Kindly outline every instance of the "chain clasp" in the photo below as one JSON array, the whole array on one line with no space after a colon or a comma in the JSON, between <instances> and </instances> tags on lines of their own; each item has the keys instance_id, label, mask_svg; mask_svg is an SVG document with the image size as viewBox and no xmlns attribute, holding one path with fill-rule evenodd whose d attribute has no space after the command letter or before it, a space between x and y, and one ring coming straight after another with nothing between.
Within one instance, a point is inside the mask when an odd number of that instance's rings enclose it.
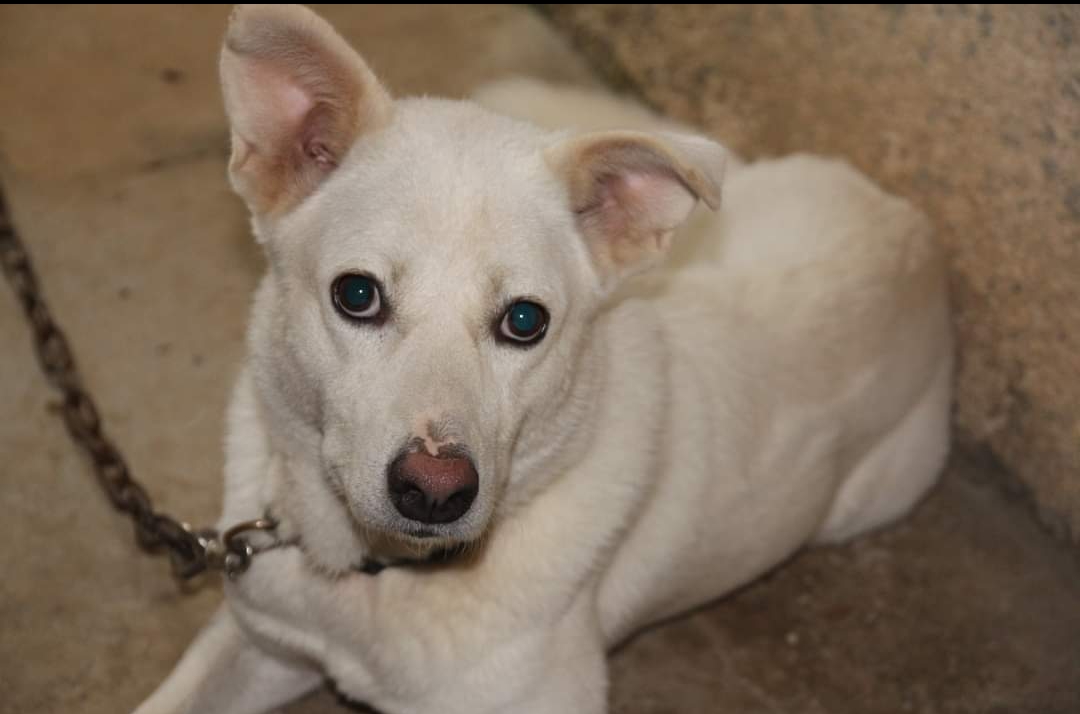
<instances>
[{"instance_id":1,"label":"chain clasp","mask_svg":"<svg viewBox=\"0 0 1080 714\"><path fill-rule=\"evenodd\" d=\"M260 551L242 536L249 531L273 531L277 526L277 522L269 517L265 517L240 523L228 529L221 535L214 529L193 530L188 524L182 524L183 528L195 538L201 551L199 559L205 565L204 570L220 571L232 580L245 572L249 566L252 558ZM186 579L191 575L177 571L177 576Z\"/></svg>"}]
</instances>

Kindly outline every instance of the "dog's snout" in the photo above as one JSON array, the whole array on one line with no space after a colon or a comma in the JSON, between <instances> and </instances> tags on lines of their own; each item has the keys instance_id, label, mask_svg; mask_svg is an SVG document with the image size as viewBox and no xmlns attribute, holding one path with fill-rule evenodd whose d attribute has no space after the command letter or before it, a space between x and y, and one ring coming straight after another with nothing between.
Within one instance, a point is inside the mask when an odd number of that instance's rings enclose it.
<instances>
[{"instance_id":1,"label":"dog's snout","mask_svg":"<svg viewBox=\"0 0 1080 714\"><path fill-rule=\"evenodd\" d=\"M388 481L390 497L396 508L406 518L428 524L449 523L457 520L467 512L478 492L479 480L477 472L470 459L460 456L432 456L423 452L403 454L393 461L388 472Z\"/></svg>"}]
</instances>

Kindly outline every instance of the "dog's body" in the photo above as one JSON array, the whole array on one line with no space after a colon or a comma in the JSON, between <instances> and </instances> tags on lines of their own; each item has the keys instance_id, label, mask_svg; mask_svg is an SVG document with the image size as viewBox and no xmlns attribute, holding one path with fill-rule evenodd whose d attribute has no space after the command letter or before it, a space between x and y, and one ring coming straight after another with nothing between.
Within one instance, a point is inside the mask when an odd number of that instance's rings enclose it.
<instances>
[{"instance_id":1,"label":"dog's body","mask_svg":"<svg viewBox=\"0 0 1080 714\"><path fill-rule=\"evenodd\" d=\"M605 651L640 627L717 597L770 569L808 543L845 539L903 515L934 482L947 450L952 358L941 256L921 215L839 163L804 156L729 168L722 213L691 212L694 195L715 203L717 145L669 134L593 134L571 139L497 116L471 103L411 100L380 107L377 85L364 85L361 115L379 129L337 146L333 135L303 146L319 177L275 177L289 162L265 160L266 105L247 118L228 48L222 65L236 144L232 170L274 266L257 295L250 338L252 357L239 382L229 417L225 526L272 511L301 546L266 551L227 590L228 604L138 714L257 714L291 700L330 677L344 694L391 714L598 713L606 711ZM480 479L475 501L458 520L421 533L387 507L382 472L403 441L433 460L443 444L463 445ZM484 89L478 99L499 114L534 120L536 125L669 131L672 125L612 98L518 81ZM304 11L252 9L233 22L231 51L238 57L306 59L306 53L251 50L284 37L327 44L338 63L344 50ZM552 323L533 348L503 346L489 338L486 313L485 285L502 280L521 283L499 295L526 295L547 307ZM345 325L321 302L333 275L352 268L379 272L395 307L385 325ZM473 547L456 561L389 568L374 576L349 570L365 558L391 559L464 543ZM674 228L690 216L665 266L634 276L663 256ZM244 66L248 80L271 70Z\"/></svg>"}]
</instances>

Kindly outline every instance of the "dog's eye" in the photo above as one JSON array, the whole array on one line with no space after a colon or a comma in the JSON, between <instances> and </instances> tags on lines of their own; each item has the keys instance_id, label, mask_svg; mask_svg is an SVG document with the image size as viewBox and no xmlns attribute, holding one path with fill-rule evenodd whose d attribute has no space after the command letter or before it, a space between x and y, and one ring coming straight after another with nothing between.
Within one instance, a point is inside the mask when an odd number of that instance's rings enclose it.
<instances>
[{"instance_id":1,"label":"dog's eye","mask_svg":"<svg viewBox=\"0 0 1080 714\"><path fill-rule=\"evenodd\" d=\"M499 329L499 336L505 340L524 345L537 342L542 338L546 330L549 319L548 313L544 307L534 302L522 300L512 303L504 314Z\"/></svg>"},{"instance_id":2,"label":"dog's eye","mask_svg":"<svg viewBox=\"0 0 1080 714\"><path fill-rule=\"evenodd\" d=\"M378 282L370 276L359 274L343 274L336 279L332 287L332 297L335 305L342 314L351 319L358 320L370 320L378 317L382 310L382 302Z\"/></svg>"}]
</instances>

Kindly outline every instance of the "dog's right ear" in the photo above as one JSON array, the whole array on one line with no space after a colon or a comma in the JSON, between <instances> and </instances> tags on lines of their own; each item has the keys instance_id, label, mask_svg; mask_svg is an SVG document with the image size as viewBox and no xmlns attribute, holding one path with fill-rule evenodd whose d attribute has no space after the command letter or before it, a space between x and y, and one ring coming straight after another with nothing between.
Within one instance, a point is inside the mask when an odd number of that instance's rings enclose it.
<instances>
[{"instance_id":1,"label":"dog's right ear","mask_svg":"<svg viewBox=\"0 0 1080 714\"><path fill-rule=\"evenodd\" d=\"M284 214L313 192L336 167L360 135L386 126L392 114L394 102L362 59L326 21L301 5L240 5L232 13L225 38L220 67L226 110L231 124L232 152L229 169L233 185L256 216Z\"/></svg>"}]
</instances>

